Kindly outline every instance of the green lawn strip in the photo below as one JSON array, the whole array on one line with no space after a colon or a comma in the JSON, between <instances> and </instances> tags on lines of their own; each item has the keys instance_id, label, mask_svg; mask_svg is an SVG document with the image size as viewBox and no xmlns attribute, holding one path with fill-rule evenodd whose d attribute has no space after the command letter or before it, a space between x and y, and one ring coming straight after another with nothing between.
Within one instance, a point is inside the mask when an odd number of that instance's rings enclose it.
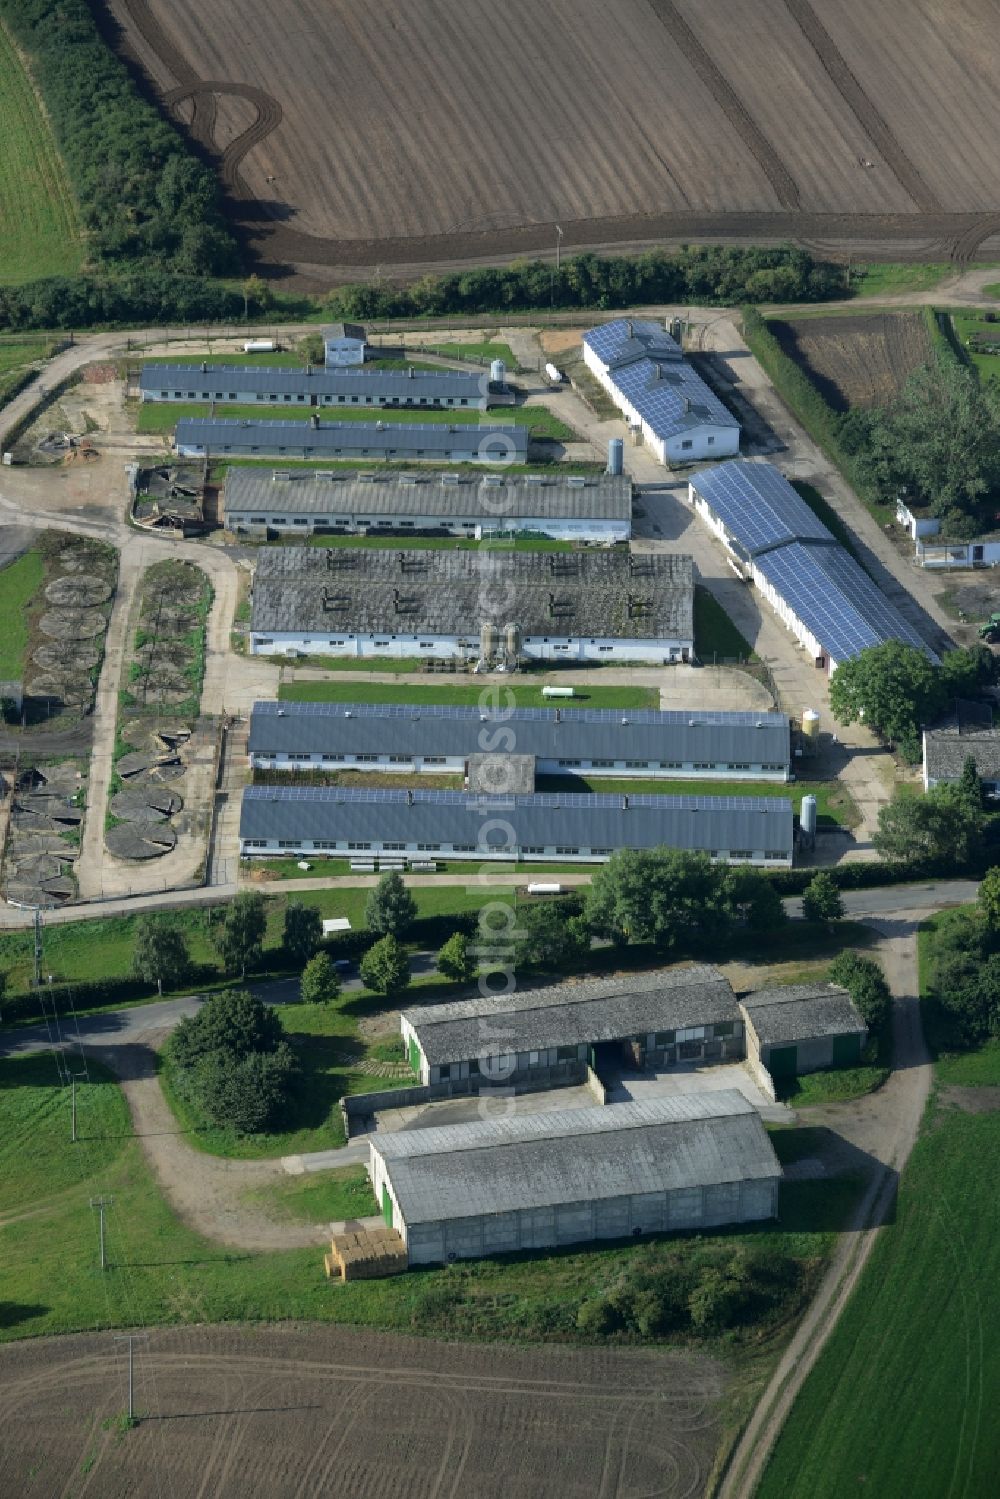
<instances>
[{"instance_id":1,"label":"green lawn strip","mask_svg":"<svg viewBox=\"0 0 1000 1499\"><path fill-rule=\"evenodd\" d=\"M111 1073L94 1060L87 1062L85 1075L77 1079L77 1143L71 1145L71 1089L62 1083L63 1072L52 1053L0 1061L0 1216L35 1204L39 1197L54 1196L77 1185L82 1175L90 1175L121 1149L132 1132L127 1107ZM77 1059L73 1061L73 1071L84 1072Z\"/></svg>"},{"instance_id":2,"label":"green lawn strip","mask_svg":"<svg viewBox=\"0 0 1000 1499\"><path fill-rule=\"evenodd\" d=\"M1000 281L987 284L981 289L984 295L995 300L1000 301Z\"/></svg>"},{"instance_id":3,"label":"green lawn strip","mask_svg":"<svg viewBox=\"0 0 1000 1499\"><path fill-rule=\"evenodd\" d=\"M288 470L341 471L369 471L396 472L429 471L435 466L429 463L391 462L380 459L294 459L283 455L279 458L213 459L209 466L209 482L220 483L231 468L259 468ZM539 458L527 464L503 464L504 476L528 474L559 475L596 475L605 473L605 465L597 461L553 461L547 458ZM464 462L447 464L448 473L497 473L497 464Z\"/></svg>"},{"instance_id":4,"label":"green lawn strip","mask_svg":"<svg viewBox=\"0 0 1000 1499\"><path fill-rule=\"evenodd\" d=\"M710 591L703 585L695 584L694 609L695 653L703 662L718 658L752 661L757 659L751 647Z\"/></svg>"},{"instance_id":5,"label":"green lawn strip","mask_svg":"<svg viewBox=\"0 0 1000 1499\"><path fill-rule=\"evenodd\" d=\"M853 1492L932 1499L948 1494L985 1495L993 1492L1000 1455L1000 1431L994 1418L996 1389L1000 1386L1000 1299L992 1293L1000 1274L1000 1178L984 1167L1000 1150L1000 1113L969 1114L933 1105L901 1181L892 1222L879 1236L858 1284L784 1426L757 1492L761 1499L836 1499Z\"/></svg>"},{"instance_id":6,"label":"green lawn strip","mask_svg":"<svg viewBox=\"0 0 1000 1499\"><path fill-rule=\"evenodd\" d=\"M691 795L717 797L732 796L773 797L790 799L796 812L800 811L802 797L809 793L817 797L817 813L819 826L855 827L859 820L858 810L850 794L839 781L778 783L768 781L680 780L649 778L607 778L591 775L574 775L565 777L539 776L538 789L548 791L569 790L678 796Z\"/></svg>"},{"instance_id":7,"label":"green lawn strip","mask_svg":"<svg viewBox=\"0 0 1000 1499\"><path fill-rule=\"evenodd\" d=\"M6 27L0 24L0 140L4 141L0 161L0 283L14 284L50 276L73 275L81 268L83 249L78 209L62 159L28 73Z\"/></svg>"},{"instance_id":8,"label":"green lawn strip","mask_svg":"<svg viewBox=\"0 0 1000 1499\"><path fill-rule=\"evenodd\" d=\"M514 538L491 538L479 540L469 538L445 536L435 537L398 535L382 536L369 533L364 535L311 534L305 539L307 545L317 547L429 550L502 550L518 552L569 552L576 549L572 543L534 536L518 536ZM303 538L290 535L287 539L289 544L301 544ZM366 668L366 662L358 661L357 668ZM409 669L413 669L414 659L410 658Z\"/></svg>"},{"instance_id":9,"label":"green lawn strip","mask_svg":"<svg viewBox=\"0 0 1000 1499\"><path fill-rule=\"evenodd\" d=\"M888 1018L879 1035L869 1038L862 1057L861 1064L855 1067L837 1067L798 1076L779 1088L779 1099L795 1109L849 1100L863 1096L882 1086L889 1075L892 1056L891 1023Z\"/></svg>"},{"instance_id":10,"label":"green lawn strip","mask_svg":"<svg viewBox=\"0 0 1000 1499\"><path fill-rule=\"evenodd\" d=\"M432 353L446 358L481 360L491 362L496 359L502 359L509 373L517 369L517 359L509 345L503 342L495 341L467 342L456 341L421 346L421 352Z\"/></svg>"},{"instance_id":11,"label":"green lawn strip","mask_svg":"<svg viewBox=\"0 0 1000 1499\"><path fill-rule=\"evenodd\" d=\"M291 1177L279 1184L247 1193L247 1201L264 1209L270 1217L314 1223L355 1219L376 1215L379 1211L366 1169L361 1165Z\"/></svg>"},{"instance_id":12,"label":"green lawn strip","mask_svg":"<svg viewBox=\"0 0 1000 1499\"><path fill-rule=\"evenodd\" d=\"M526 707L553 707L553 700L542 697L542 689L515 678L508 685L486 684L481 686L437 680L430 676L426 685L363 683L311 680L283 683L279 688L279 699L286 701L336 702L430 704L481 706L488 711L498 704L501 710L509 706ZM576 686L571 706L622 708L658 708L660 695L655 688L598 686Z\"/></svg>"},{"instance_id":13,"label":"green lawn strip","mask_svg":"<svg viewBox=\"0 0 1000 1499\"><path fill-rule=\"evenodd\" d=\"M307 422L316 414L324 422L381 422L396 424L481 426L516 425L530 428L534 436L563 441L576 441L578 435L544 406L525 406L498 408L485 412L479 410L393 407L327 406L312 408L299 404L261 402L254 404L215 404L215 416L222 419ZM138 409L137 432L145 434L172 432L179 419L209 416L209 405L201 403L143 401Z\"/></svg>"},{"instance_id":14,"label":"green lawn strip","mask_svg":"<svg viewBox=\"0 0 1000 1499\"><path fill-rule=\"evenodd\" d=\"M954 272L954 267L947 263L908 264L904 263L873 263L850 266L851 296L869 298L879 296L921 292L931 289Z\"/></svg>"},{"instance_id":15,"label":"green lawn strip","mask_svg":"<svg viewBox=\"0 0 1000 1499\"><path fill-rule=\"evenodd\" d=\"M299 868L299 861L293 858L244 861L244 868L259 872L267 878L292 881L326 877L349 876L351 872L349 859L326 859L316 856L303 861L311 864L308 873ZM542 875L547 873L592 875L594 865L532 862L500 865L500 872L527 876ZM464 861L435 858L438 874L466 874L471 882L477 880L481 861L477 860ZM434 789L438 782L436 777L433 784L426 789ZM428 777L421 777L421 781L427 786ZM417 887L421 889L431 889L434 887Z\"/></svg>"},{"instance_id":16,"label":"green lawn strip","mask_svg":"<svg viewBox=\"0 0 1000 1499\"><path fill-rule=\"evenodd\" d=\"M319 1320L439 1336L486 1339L582 1341L575 1320L580 1304L637 1273L648 1279L687 1271L740 1245L779 1266L791 1258L791 1285L771 1313L716 1339L665 1335L643 1341L698 1347L722 1354L769 1359L806 1301L858 1192L850 1179L786 1184L778 1222L721 1232L471 1262L380 1281L331 1286L323 1274L321 1246L275 1253L250 1253L218 1246L183 1226L160 1193L138 1140L128 1136L128 1114L118 1089L108 1086L107 1122L100 1131L94 1117L81 1109L81 1133L89 1132L94 1144L87 1154L67 1144L64 1091L25 1070L45 1062L0 1060L0 1085L8 1112L4 1134L15 1128L32 1140L21 1167L33 1215L3 1225L4 1293L0 1339L100 1328L233 1321ZM88 1200L98 1194L112 1199L107 1214L107 1272L98 1268L96 1219ZM67 1167L52 1191L44 1164L60 1157ZM317 1204L320 1223L330 1219L328 1198ZM291 1210L297 1216L296 1183L289 1185ZM635 1335L616 1334L610 1342L640 1341Z\"/></svg>"},{"instance_id":17,"label":"green lawn strip","mask_svg":"<svg viewBox=\"0 0 1000 1499\"><path fill-rule=\"evenodd\" d=\"M23 679L28 635L27 610L42 582L44 574L44 561L40 551L33 548L0 569L0 679Z\"/></svg>"},{"instance_id":18,"label":"green lawn strip","mask_svg":"<svg viewBox=\"0 0 1000 1499\"><path fill-rule=\"evenodd\" d=\"M15 337L0 337L0 405L12 398L35 374L34 366L52 355L55 345L54 340L44 335L27 335Z\"/></svg>"}]
</instances>

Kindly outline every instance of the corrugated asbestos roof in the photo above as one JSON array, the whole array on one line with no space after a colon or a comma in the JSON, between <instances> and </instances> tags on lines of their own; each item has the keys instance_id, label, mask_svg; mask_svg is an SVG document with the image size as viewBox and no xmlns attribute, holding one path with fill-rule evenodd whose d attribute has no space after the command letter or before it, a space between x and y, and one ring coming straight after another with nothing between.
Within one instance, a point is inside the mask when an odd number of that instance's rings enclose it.
<instances>
[{"instance_id":1,"label":"corrugated asbestos roof","mask_svg":"<svg viewBox=\"0 0 1000 1499\"><path fill-rule=\"evenodd\" d=\"M722 1090L713 1093L515 1117L500 1121L379 1135L371 1139L372 1154L381 1156L405 1222L410 1225L739 1182L781 1179L781 1169L758 1113L738 1091Z\"/></svg>"},{"instance_id":2,"label":"corrugated asbestos roof","mask_svg":"<svg viewBox=\"0 0 1000 1499\"><path fill-rule=\"evenodd\" d=\"M188 417L178 420L175 432L176 448L210 448L215 454L225 451L300 454L331 457L341 453L354 458L363 450L375 455L437 455L457 451L473 451L485 461L502 460L525 462L528 448L527 427L478 424L330 421L252 420Z\"/></svg>"},{"instance_id":3,"label":"corrugated asbestos roof","mask_svg":"<svg viewBox=\"0 0 1000 1499\"><path fill-rule=\"evenodd\" d=\"M733 460L717 467L701 471L691 479L691 487L708 504L744 557L753 557L794 540L814 540L836 545L835 539L784 476L772 464L738 460Z\"/></svg>"},{"instance_id":4,"label":"corrugated asbestos roof","mask_svg":"<svg viewBox=\"0 0 1000 1499\"><path fill-rule=\"evenodd\" d=\"M960 779L966 759L970 756L974 759L979 776L988 781L1000 780L1000 731L987 730L959 732L958 728L926 730L924 734L924 749L928 776L932 779L947 781Z\"/></svg>"},{"instance_id":5,"label":"corrugated asbestos roof","mask_svg":"<svg viewBox=\"0 0 1000 1499\"><path fill-rule=\"evenodd\" d=\"M235 393L259 395L302 395L310 399L327 396L343 400L354 396L403 401L463 399L476 401L488 394L489 376L459 371L426 371L385 369L304 367L237 366L195 365L144 365L140 377L140 391L195 393L194 398L225 401Z\"/></svg>"},{"instance_id":6,"label":"corrugated asbestos roof","mask_svg":"<svg viewBox=\"0 0 1000 1499\"><path fill-rule=\"evenodd\" d=\"M510 849L508 827L513 830L515 846L552 846L599 849L670 847L708 852L726 850L766 850L786 858L792 851L792 806L786 798L722 797L539 793L528 796L489 797L456 791L408 791L396 788L294 787L255 786L243 792L240 839L306 841L393 842L482 847L483 827L488 827L486 849Z\"/></svg>"},{"instance_id":7,"label":"corrugated asbestos roof","mask_svg":"<svg viewBox=\"0 0 1000 1499\"><path fill-rule=\"evenodd\" d=\"M427 634L477 638L483 622L491 620L499 629L513 620L526 636L692 641L693 637L693 565L691 557L674 553L633 556L623 551L519 552L479 550L335 549L284 547L260 552L254 581L251 631L255 633Z\"/></svg>"},{"instance_id":8,"label":"corrugated asbestos roof","mask_svg":"<svg viewBox=\"0 0 1000 1499\"><path fill-rule=\"evenodd\" d=\"M404 1012L418 1037L426 1059L433 1065L569 1045L596 1044L654 1032L740 1020L738 1005L730 984L716 968L704 964L686 968L607 979L589 979L532 989L518 989L506 995L425 1007Z\"/></svg>"},{"instance_id":9,"label":"corrugated asbestos roof","mask_svg":"<svg viewBox=\"0 0 1000 1499\"><path fill-rule=\"evenodd\" d=\"M499 529L517 519L538 517L556 519L596 519L627 522L631 519L631 480L625 476L520 476L436 473L432 471L365 475L341 471L324 475L305 470L279 475L236 466L227 473L225 489L225 514L307 515L346 516L360 515L462 517Z\"/></svg>"},{"instance_id":10,"label":"corrugated asbestos roof","mask_svg":"<svg viewBox=\"0 0 1000 1499\"><path fill-rule=\"evenodd\" d=\"M775 986L745 995L740 1002L746 1012L761 1043L766 1044L803 1041L821 1037L864 1032L866 1027L847 990L832 984Z\"/></svg>"},{"instance_id":11,"label":"corrugated asbestos roof","mask_svg":"<svg viewBox=\"0 0 1000 1499\"><path fill-rule=\"evenodd\" d=\"M509 751L545 760L572 759L613 759L694 763L741 763L789 765L789 721L779 713L586 709L517 709L492 716L473 706L283 702L262 701L253 705L248 748L252 754L311 753L369 753L390 750L416 755L467 755L485 752L501 727L506 731L503 742Z\"/></svg>"}]
</instances>

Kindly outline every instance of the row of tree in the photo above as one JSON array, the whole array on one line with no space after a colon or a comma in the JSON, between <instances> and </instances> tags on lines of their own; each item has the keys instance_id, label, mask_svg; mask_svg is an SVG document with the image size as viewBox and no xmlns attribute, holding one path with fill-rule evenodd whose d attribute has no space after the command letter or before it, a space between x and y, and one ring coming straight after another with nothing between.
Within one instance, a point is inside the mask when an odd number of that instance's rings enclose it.
<instances>
[{"instance_id":1,"label":"row of tree","mask_svg":"<svg viewBox=\"0 0 1000 1499\"><path fill-rule=\"evenodd\" d=\"M554 308L605 309L657 303L691 303L735 306L742 303L824 301L844 296L842 268L814 260L807 252L794 248L686 246L674 254L656 249L639 255L606 257L585 253L564 259L558 268L546 261L520 261L504 267L478 267L443 275L428 275L404 286L382 281L350 284L332 293L324 305L331 316L364 320Z\"/></svg>"},{"instance_id":2,"label":"row of tree","mask_svg":"<svg viewBox=\"0 0 1000 1499\"><path fill-rule=\"evenodd\" d=\"M81 210L90 256L116 266L144 264L199 276L232 274L240 265L236 244L223 216L214 172L190 154L181 135L137 89L125 65L100 35L91 7L83 0L0 0L0 15L30 60L32 75L41 92Z\"/></svg>"}]
</instances>

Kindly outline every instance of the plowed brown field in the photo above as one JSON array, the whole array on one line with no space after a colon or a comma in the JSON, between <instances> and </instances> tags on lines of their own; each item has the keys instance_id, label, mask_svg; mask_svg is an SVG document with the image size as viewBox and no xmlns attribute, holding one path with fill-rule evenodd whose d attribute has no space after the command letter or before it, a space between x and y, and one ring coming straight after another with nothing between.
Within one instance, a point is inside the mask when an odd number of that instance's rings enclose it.
<instances>
[{"instance_id":1,"label":"plowed brown field","mask_svg":"<svg viewBox=\"0 0 1000 1499\"><path fill-rule=\"evenodd\" d=\"M689 239L796 240L823 251L895 258L988 258L1000 254L1000 39L995 0L882 0L740 0L503 0L380 0L378 5L335 0L105 0L123 29L123 44L181 125L217 158L234 207L264 258L304 266L372 268L482 260L552 249L558 223L567 248Z\"/></svg>"},{"instance_id":2,"label":"plowed brown field","mask_svg":"<svg viewBox=\"0 0 1000 1499\"><path fill-rule=\"evenodd\" d=\"M123 1355L109 1334L32 1341L3 1347L0 1363L0 1491L5 1495L146 1496L291 1499L336 1495L351 1499L615 1499L692 1499L702 1493L720 1434L719 1408L726 1381L720 1365L699 1356L446 1345L345 1329L288 1326L154 1330L136 1352L136 1408L145 1417L137 1428L121 1433L113 1422L125 1403Z\"/></svg>"},{"instance_id":3,"label":"plowed brown field","mask_svg":"<svg viewBox=\"0 0 1000 1499\"><path fill-rule=\"evenodd\" d=\"M898 393L912 372L932 359L933 347L922 313L904 312L876 315L838 316L781 321L772 319L770 326L785 352L803 366L830 405L837 411L888 404Z\"/></svg>"}]
</instances>

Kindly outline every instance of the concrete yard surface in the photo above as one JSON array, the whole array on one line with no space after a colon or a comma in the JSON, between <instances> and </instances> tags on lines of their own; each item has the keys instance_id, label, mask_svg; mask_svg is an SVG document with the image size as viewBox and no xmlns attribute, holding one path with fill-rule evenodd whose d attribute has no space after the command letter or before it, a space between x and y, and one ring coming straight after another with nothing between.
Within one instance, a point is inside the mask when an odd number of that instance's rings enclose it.
<instances>
[{"instance_id":1,"label":"concrete yard surface","mask_svg":"<svg viewBox=\"0 0 1000 1499\"><path fill-rule=\"evenodd\" d=\"M608 1085L608 1103L643 1101L654 1098L736 1089L770 1122L792 1123L796 1115L787 1106L773 1103L760 1088L742 1062L700 1065L680 1063L670 1069L638 1073L624 1072L605 1080Z\"/></svg>"}]
</instances>

